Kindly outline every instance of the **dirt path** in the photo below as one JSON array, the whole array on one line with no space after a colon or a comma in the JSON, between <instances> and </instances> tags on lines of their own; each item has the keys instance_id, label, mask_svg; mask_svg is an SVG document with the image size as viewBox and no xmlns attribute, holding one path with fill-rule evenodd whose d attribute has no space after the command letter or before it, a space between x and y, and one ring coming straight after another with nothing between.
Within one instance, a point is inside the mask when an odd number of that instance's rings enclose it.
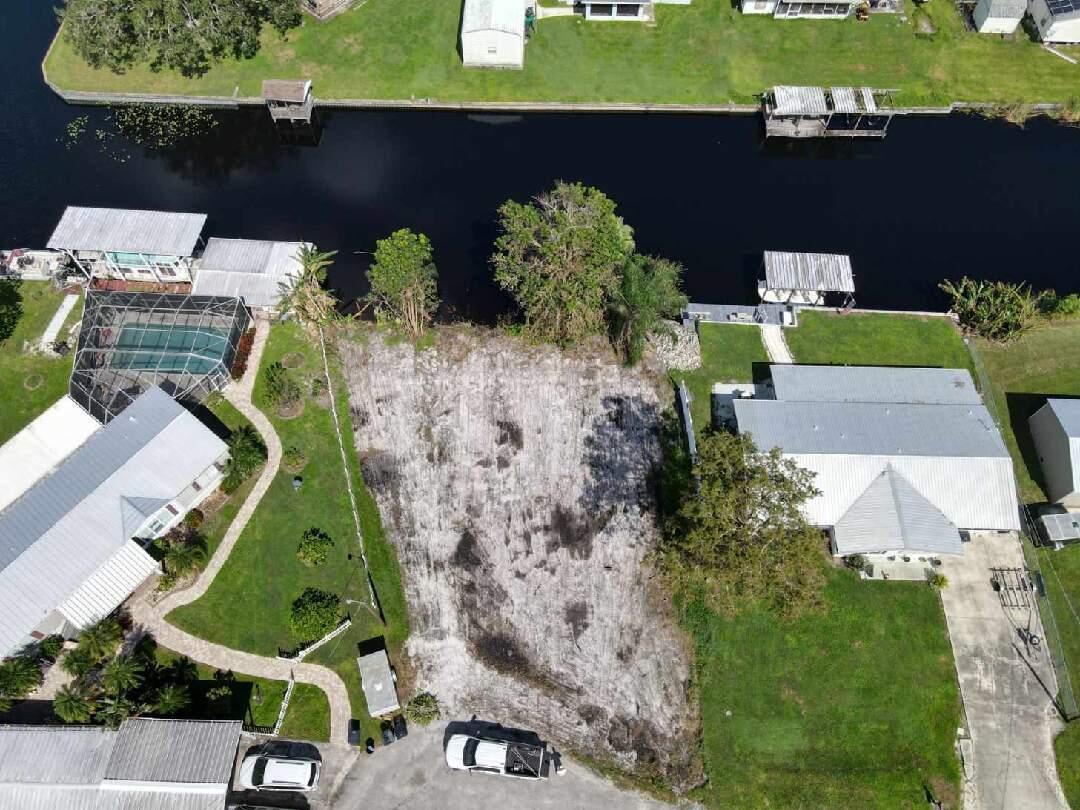
<instances>
[{"instance_id":1,"label":"dirt path","mask_svg":"<svg viewBox=\"0 0 1080 810\"><path fill-rule=\"evenodd\" d=\"M328 696L331 716L330 740L341 744L346 740L351 708L345 684L335 672L322 666L256 655L209 642L180 630L165 619L173 609L192 603L204 595L223 566L276 475L280 464L282 451L281 442L269 420L252 402L251 395L269 333L269 322L257 319L255 339L246 371L242 379L227 388L226 398L251 421L262 437L268 452L267 462L250 494L241 507L212 558L196 580L187 588L172 592L155 603L150 590L133 599L130 606L133 619L153 635L160 644L206 665L254 676L279 680L291 679L317 686Z\"/></svg>"}]
</instances>

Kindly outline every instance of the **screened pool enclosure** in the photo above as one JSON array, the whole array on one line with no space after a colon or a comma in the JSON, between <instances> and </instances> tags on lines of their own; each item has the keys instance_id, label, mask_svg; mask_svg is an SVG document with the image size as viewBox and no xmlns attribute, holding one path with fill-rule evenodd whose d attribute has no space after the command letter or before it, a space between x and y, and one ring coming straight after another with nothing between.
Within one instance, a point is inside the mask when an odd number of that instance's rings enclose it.
<instances>
[{"instance_id":1,"label":"screened pool enclosure","mask_svg":"<svg viewBox=\"0 0 1080 810\"><path fill-rule=\"evenodd\" d=\"M227 383L239 339L250 323L249 313L239 298L169 294L90 291L87 295L70 386L70 395L100 422L107 423L149 387L160 386L177 400L198 404Z\"/></svg>"}]
</instances>

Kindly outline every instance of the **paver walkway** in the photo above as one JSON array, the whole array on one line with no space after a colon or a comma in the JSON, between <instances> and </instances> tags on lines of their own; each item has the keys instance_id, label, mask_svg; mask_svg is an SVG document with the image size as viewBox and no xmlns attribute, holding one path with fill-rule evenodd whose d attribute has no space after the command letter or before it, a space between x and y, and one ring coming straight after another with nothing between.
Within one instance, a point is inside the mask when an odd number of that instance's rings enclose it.
<instances>
[{"instance_id":1,"label":"paver walkway","mask_svg":"<svg viewBox=\"0 0 1080 810\"><path fill-rule=\"evenodd\" d=\"M793 364L793 359L783 334L783 329L780 325L762 324L760 328L764 345L771 362L779 364Z\"/></svg>"},{"instance_id":2,"label":"paver walkway","mask_svg":"<svg viewBox=\"0 0 1080 810\"><path fill-rule=\"evenodd\" d=\"M268 452L267 462L250 494L242 505L210 561L192 585L182 590L175 591L154 603L152 590L133 598L129 606L134 620L152 634L161 645L210 666L268 679L287 680L291 677L299 682L312 684L323 690L329 701L331 717L330 741L344 744L351 715L351 706L345 684L338 675L327 667L261 656L215 644L187 633L169 623L165 618L172 610L195 601L205 594L222 567L278 472L282 451L280 440L268 418L252 404L251 395L269 333L269 322L261 319L256 321L256 333L246 372L241 380L234 383L226 391L226 398L251 421L262 437Z\"/></svg>"},{"instance_id":3,"label":"paver walkway","mask_svg":"<svg viewBox=\"0 0 1080 810\"><path fill-rule=\"evenodd\" d=\"M49 322L40 340L40 346L42 350L49 350L56 339L68 316L78 302L80 297L78 294L67 294Z\"/></svg>"}]
</instances>

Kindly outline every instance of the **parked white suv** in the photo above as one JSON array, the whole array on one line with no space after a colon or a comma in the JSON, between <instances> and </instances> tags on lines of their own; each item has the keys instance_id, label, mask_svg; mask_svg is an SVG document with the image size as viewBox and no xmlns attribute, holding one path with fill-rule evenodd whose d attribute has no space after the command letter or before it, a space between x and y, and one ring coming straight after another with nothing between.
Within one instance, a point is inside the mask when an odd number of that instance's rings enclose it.
<instances>
[{"instance_id":1,"label":"parked white suv","mask_svg":"<svg viewBox=\"0 0 1080 810\"><path fill-rule=\"evenodd\" d=\"M238 778L240 789L311 792L317 788L322 764L316 760L304 757L294 757L254 752L247 755L241 765Z\"/></svg>"}]
</instances>

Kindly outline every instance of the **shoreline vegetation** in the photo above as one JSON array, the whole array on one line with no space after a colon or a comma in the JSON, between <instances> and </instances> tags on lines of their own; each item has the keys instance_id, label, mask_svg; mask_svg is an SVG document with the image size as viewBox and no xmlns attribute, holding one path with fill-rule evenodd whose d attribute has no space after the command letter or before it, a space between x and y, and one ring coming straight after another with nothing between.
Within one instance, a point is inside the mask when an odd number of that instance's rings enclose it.
<instances>
[{"instance_id":1,"label":"shoreline vegetation","mask_svg":"<svg viewBox=\"0 0 1080 810\"><path fill-rule=\"evenodd\" d=\"M48 83L60 93L138 94L231 99L258 97L262 78L311 78L319 100L351 99L419 107L470 103L505 104L621 105L732 108L757 104L761 92L773 84L852 84L896 88L895 105L900 108L946 108L954 104L989 105L984 114L1017 122L1045 112L1070 122L1080 119L1075 66L1042 48L1020 30L1012 39L984 36L968 31L953 4L927 5L905 15L874 15L870 21L783 21L744 15L727 4L699 0L689 6L659 6L656 26L612 25L569 17L542 19L520 72L463 69L457 49L460 8L458 2L427 3L416 0L389 3L373 0L321 24L309 18L283 36L265 28L258 51L249 58L226 58L214 63L202 76L187 78L172 70L155 71L139 63L120 73L89 67L60 29L45 58L42 69ZM931 18L934 34L920 33L914 16ZM1062 46L1061 51L1080 57L1080 47Z\"/></svg>"}]
</instances>

